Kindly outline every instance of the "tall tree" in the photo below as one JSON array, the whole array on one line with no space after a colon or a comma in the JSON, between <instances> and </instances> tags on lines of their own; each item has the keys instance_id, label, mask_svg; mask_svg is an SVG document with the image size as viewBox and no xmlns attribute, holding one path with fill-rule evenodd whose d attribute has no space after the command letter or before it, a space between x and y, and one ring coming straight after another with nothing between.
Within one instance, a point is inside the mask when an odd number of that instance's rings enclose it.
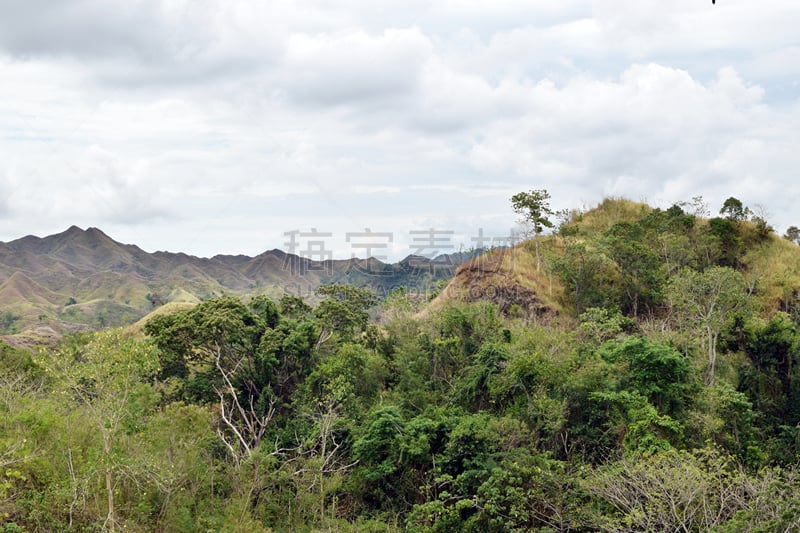
<instances>
[{"instance_id":1,"label":"tall tree","mask_svg":"<svg viewBox=\"0 0 800 533\"><path fill-rule=\"evenodd\" d=\"M145 398L152 396L150 386L145 380L157 373L158 359L155 348L152 343L127 336L120 330L109 330L95 334L86 344L68 346L60 350L43 352L40 362L46 371L77 406L85 412L86 418L94 427L101 440L100 460L106 495L107 513L103 528L113 533L118 525L118 510L115 503L118 477L124 469L123 463L126 456L120 449L125 436L142 418L141 407Z\"/></svg>"},{"instance_id":2,"label":"tall tree","mask_svg":"<svg viewBox=\"0 0 800 533\"><path fill-rule=\"evenodd\" d=\"M715 377L718 338L723 328L737 311L743 310L748 303L744 279L740 273L728 267L712 267L701 273L687 268L671 279L668 289L668 299L675 314L680 321L702 333L707 354L709 367L706 379L706 385L712 385Z\"/></svg>"},{"instance_id":3,"label":"tall tree","mask_svg":"<svg viewBox=\"0 0 800 533\"><path fill-rule=\"evenodd\" d=\"M605 238L607 254L617 263L619 273L623 310L637 317L641 306L651 313L658 304L661 298L661 287L664 279L662 262L655 251L644 241L644 232L640 225L622 221L617 223L606 232Z\"/></svg>"},{"instance_id":4,"label":"tall tree","mask_svg":"<svg viewBox=\"0 0 800 533\"><path fill-rule=\"evenodd\" d=\"M518 214L522 216L522 222L531 227L534 237L539 236L544 230L544 228L553 228L553 222L548 218L555 214L549 205L550 195L547 191L542 189L516 193L511 199L513 210ZM535 241L537 261L537 270L540 270L540 258L538 241Z\"/></svg>"},{"instance_id":5,"label":"tall tree","mask_svg":"<svg viewBox=\"0 0 800 533\"><path fill-rule=\"evenodd\" d=\"M720 211L720 213L730 220L735 222L739 222L744 220L752 213L750 209L744 206L740 200L734 197L726 199Z\"/></svg>"},{"instance_id":6,"label":"tall tree","mask_svg":"<svg viewBox=\"0 0 800 533\"><path fill-rule=\"evenodd\" d=\"M609 266L609 260L596 249L590 248L583 242L568 242L562 255L551 262L551 266L555 273L563 280L565 288L573 301L578 315L588 308L608 305L610 297L608 274Z\"/></svg>"},{"instance_id":7,"label":"tall tree","mask_svg":"<svg viewBox=\"0 0 800 533\"><path fill-rule=\"evenodd\" d=\"M379 300L376 294L368 290L345 284L332 284L322 286L317 289L317 294L326 298L317 307L314 311L320 330L320 334L317 344L317 348L337 333L342 340L352 340L355 334L360 332L366 328L369 318L368 310L377 304Z\"/></svg>"},{"instance_id":8,"label":"tall tree","mask_svg":"<svg viewBox=\"0 0 800 533\"><path fill-rule=\"evenodd\" d=\"M234 459L238 462L251 456L260 443L276 411L276 399L273 391L276 369L280 363L276 355L274 346L266 342L276 335L274 327L278 325L279 314L277 305L265 298L256 298L248 306L236 298L224 296L204 302L190 310L165 317L154 317L144 328L168 357L169 364L180 369L191 363L197 376L189 376L194 381L203 384L200 399L208 401L214 398L218 399L220 423L218 434Z\"/></svg>"}]
</instances>

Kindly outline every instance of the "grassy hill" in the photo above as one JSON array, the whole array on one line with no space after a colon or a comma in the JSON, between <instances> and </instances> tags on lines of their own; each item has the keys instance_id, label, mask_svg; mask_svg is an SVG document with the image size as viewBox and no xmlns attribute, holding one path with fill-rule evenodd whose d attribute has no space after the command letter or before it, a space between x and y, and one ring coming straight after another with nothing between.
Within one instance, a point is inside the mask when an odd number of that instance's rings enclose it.
<instances>
[{"instance_id":1,"label":"grassy hill","mask_svg":"<svg viewBox=\"0 0 800 533\"><path fill-rule=\"evenodd\" d=\"M741 273L751 300L762 314L769 317L777 311L800 312L800 246L774 233L766 222L757 218L738 220L699 216L686 212L679 204L665 210L624 199L609 198L587 212L573 212L554 234L538 237L539 261L534 240L526 241L511 249L492 250L461 265L453 278L431 305L431 309L438 309L451 300L471 301L486 300L494 302L505 314L533 319L575 318L588 307L617 306L628 314L645 320L662 317L668 313L665 291L670 279L686 268L702 271L715 266L727 266Z\"/></svg>"}]
</instances>

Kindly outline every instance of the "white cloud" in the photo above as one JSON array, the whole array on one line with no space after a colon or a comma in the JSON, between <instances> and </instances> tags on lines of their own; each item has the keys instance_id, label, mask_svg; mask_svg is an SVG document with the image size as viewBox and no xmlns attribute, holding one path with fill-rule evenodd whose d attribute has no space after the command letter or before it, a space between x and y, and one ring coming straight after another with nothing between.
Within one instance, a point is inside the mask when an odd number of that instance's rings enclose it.
<instances>
[{"instance_id":1,"label":"white cloud","mask_svg":"<svg viewBox=\"0 0 800 533\"><path fill-rule=\"evenodd\" d=\"M0 116L0 212L4 218L0 239L58 231L74 223L114 229L150 249L166 248L204 254L248 252L282 246L284 230L325 226L339 233L370 227L403 233L432 224L468 233L479 223L498 235L514 224L508 196L533 187L550 189L557 209L595 204L605 193L670 204L702 193L713 205L732 195L769 209L778 228L793 223L800 113L799 4L791 0L674 1L570 0L565 2L422 0L371 2L328 0L260 3L235 0L140 0L121 5L88 0L52 4L36 0L23 3L0 0Z\"/></svg>"},{"instance_id":2,"label":"white cloud","mask_svg":"<svg viewBox=\"0 0 800 533\"><path fill-rule=\"evenodd\" d=\"M354 102L364 105L379 100L409 96L415 89L421 64L426 56L430 54L431 44L419 30L413 29L386 29L382 34L374 36L362 31L312 35L296 34L289 36L284 66L284 86L290 98L295 99L301 104L332 106Z\"/></svg>"},{"instance_id":3,"label":"white cloud","mask_svg":"<svg viewBox=\"0 0 800 533\"><path fill-rule=\"evenodd\" d=\"M797 158L789 140L797 136L785 124L800 119L795 109L790 119L763 105L763 88L746 84L730 67L720 70L717 79L705 86L684 71L650 64L630 66L615 82L579 78L561 88L545 82L531 89L529 98L535 111L517 118L496 123L471 150L472 163L484 172L499 175L511 174L537 181L538 186L556 189L577 198L587 190L592 198L602 193L663 202L677 201L708 192L716 198L725 194L718 185L741 191L741 180L747 180L749 172L760 172L763 179L769 179L767 168L778 170L776 175L786 175ZM744 187L742 196L769 205L768 188ZM785 182L773 176L776 184ZM776 143L775 136L786 141Z\"/></svg>"}]
</instances>

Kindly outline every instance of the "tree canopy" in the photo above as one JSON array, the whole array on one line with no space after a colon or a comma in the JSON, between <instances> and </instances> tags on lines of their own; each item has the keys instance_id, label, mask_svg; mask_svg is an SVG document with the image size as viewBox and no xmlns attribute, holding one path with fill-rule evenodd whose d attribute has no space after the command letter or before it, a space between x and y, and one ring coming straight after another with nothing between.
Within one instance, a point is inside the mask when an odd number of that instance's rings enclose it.
<instances>
[{"instance_id":1,"label":"tree canopy","mask_svg":"<svg viewBox=\"0 0 800 533\"><path fill-rule=\"evenodd\" d=\"M555 214L550 207L550 195L545 189L539 189L515 194L511 199L513 210L522 217L523 222L530 225L534 234L537 235L541 234L545 228L553 228L553 222L549 219Z\"/></svg>"}]
</instances>

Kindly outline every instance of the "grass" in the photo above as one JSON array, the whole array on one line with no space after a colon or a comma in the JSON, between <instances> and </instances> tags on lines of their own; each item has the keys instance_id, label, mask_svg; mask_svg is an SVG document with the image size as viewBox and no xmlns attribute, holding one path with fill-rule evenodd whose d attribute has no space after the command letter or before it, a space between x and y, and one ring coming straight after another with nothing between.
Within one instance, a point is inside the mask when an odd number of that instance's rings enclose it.
<instances>
[{"instance_id":1,"label":"grass","mask_svg":"<svg viewBox=\"0 0 800 533\"><path fill-rule=\"evenodd\" d=\"M579 233L591 235L604 232L620 221L633 221L638 220L654 209L650 205L622 198L606 198L596 207L584 213L574 211L571 215L570 225L574 225L579 229Z\"/></svg>"},{"instance_id":2,"label":"grass","mask_svg":"<svg viewBox=\"0 0 800 533\"><path fill-rule=\"evenodd\" d=\"M152 318L155 316L170 314L190 309L196 305L196 303L188 302L173 301L165 304L155 309L132 324L127 327L126 331L131 334L137 335L143 333L145 324Z\"/></svg>"},{"instance_id":3,"label":"grass","mask_svg":"<svg viewBox=\"0 0 800 533\"><path fill-rule=\"evenodd\" d=\"M454 277L433 301L421 311L420 316L424 317L430 312L439 309L452 300L469 301L484 299L495 303L501 310L513 314L522 313L532 317L536 315L557 316L564 312L558 297L563 290L560 280L549 272L546 257L548 248L554 241L555 237L540 237L541 268L537 268L537 260L533 241L527 241L509 249L498 249L492 250L461 266Z\"/></svg>"},{"instance_id":4,"label":"grass","mask_svg":"<svg viewBox=\"0 0 800 533\"><path fill-rule=\"evenodd\" d=\"M762 309L779 309L797 299L800 291L800 247L789 241L772 234L760 245L749 250L744 259L744 278L753 285L753 293Z\"/></svg>"}]
</instances>

